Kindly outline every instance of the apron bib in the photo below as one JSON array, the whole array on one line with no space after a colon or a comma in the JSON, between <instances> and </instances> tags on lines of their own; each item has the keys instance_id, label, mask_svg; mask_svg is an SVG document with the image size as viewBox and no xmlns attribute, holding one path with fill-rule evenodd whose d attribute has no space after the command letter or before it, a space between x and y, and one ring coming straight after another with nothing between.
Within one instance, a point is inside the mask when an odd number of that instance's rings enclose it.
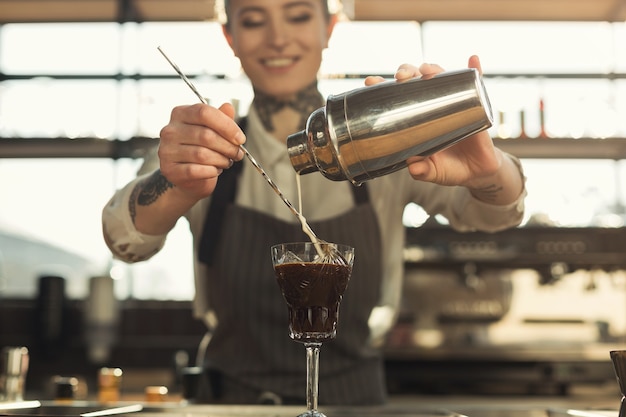
<instances>
[{"instance_id":1,"label":"apron bib","mask_svg":"<svg viewBox=\"0 0 626 417\"><path fill-rule=\"evenodd\" d=\"M270 247L278 243L310 240L302 231L299 223L288 223L259 212L231 204L235 194L232 189L227 193L215 193L213 199L226 194L225 200L217 203L222 211L222 220L208 216L207 221L218 222L219 242L213 242L211 254L202 253L211 259L209 281L207 287L209 304L219 320L206 353L206 366L212 376L213 390L207 401L222 403L257 403L267 398L274 398L283 403L305 404L306 380L306 358L304 345L289 339L287 307L276 281L270 257ZM348 244L356 248L352 276L341 303L336 339L323 344L320 351L319 403L348 405L357 404L382 404L386 398L383 364L380 352L368 344L369 333L368 318L379 299L381 280L380 239L377 220L364 186L353 188L357 205L349 211L333 219L310 223L313 230L326 241ZM229 175L238 176L236 171Z\"/></svg>"}]
</instances>

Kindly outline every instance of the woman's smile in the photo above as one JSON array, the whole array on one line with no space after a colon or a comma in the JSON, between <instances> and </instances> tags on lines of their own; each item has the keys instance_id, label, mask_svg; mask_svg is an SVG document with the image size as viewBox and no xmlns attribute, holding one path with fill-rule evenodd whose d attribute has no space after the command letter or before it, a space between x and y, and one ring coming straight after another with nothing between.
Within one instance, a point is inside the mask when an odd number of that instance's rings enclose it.
<instances>
[{"instance_id":1,"label":"woman's smile","mask_svg":"<svg viewBox=\"0 0 626 417\"><path fill-rule=\"evenodd\" d=\"M321 0L231 0L230 5L230 12L233 17L228 26L224 26L224 33L234 53L239 59L243 69L255 89L276 97L292 96L306 88L317 79L318 71L321 63L323 50L327 47L336 19L327 17Z\"/></svg>"},{"instance_id":2,"label":"woman's smile","mask_svg":"<svg viewBox=\"0 0 626 417\"><path fill-rule=\"evenodd\" d=\"M295 64L299 59L295 57L275 57L273 58L267 58L261 60L262 65L272 69L280 69L290 67Z\"/></svg>"}]
</instances>

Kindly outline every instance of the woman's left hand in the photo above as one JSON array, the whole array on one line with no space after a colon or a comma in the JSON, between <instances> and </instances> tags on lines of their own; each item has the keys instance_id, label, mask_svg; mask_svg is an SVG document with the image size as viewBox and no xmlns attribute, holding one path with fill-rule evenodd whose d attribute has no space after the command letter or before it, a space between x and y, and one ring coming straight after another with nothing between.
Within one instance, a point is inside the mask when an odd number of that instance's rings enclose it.
<instances>
[{"instance_id":1,"label":"woman's left hand","mask_svg":"<svg viewBox=\"0 0 626 417\"><path fill-rule=\"evenodd\" d=\"M518 196L522 188L519 170L503 152L494 146L492 139L487 131L482 131L461 141L454 145L429 156L414 156L407 160L409 174L416 180L425 181L450 186L458 185L468 187L477 198L482 199L481 190L505 187L514 189L514 193L505 193L509 196L503 200L495 199L499 203L509 202L511 195ZM395 75L396 80L404 81L417 77L428 77L445 71L437 64L423 64L418 67L408 64L403 64L398 69ZM471 56L467 67L477 69L482 76L482 71L478 56ZM383 81L382 77L371 76L365 79L366 85L373 85ZM514 169L515 175L511 172L502 173L503 169L509 171ZM506 184L513 179L516 184ZM516 175L519 180L514 180Z\"/></svg>"}]
</instances>

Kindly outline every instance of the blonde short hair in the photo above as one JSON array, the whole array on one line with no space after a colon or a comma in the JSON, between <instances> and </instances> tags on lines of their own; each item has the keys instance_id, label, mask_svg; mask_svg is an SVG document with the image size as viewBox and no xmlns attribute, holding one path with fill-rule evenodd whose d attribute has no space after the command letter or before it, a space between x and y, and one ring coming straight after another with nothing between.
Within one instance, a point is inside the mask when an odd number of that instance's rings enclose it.
<instances>
[{"instance_id":1,"label":"blonde short hair","mask_svg":"<svg viewBox=\"0 0 626 417\"><path fill-rule=\"evenodd\" d=\"M215 0L215 15L217 19L220 23L225 25L228 24L229 14L227 9L229 0ZM341 0L326 0L322 3L326 6L325 11L328 16L335 14L339 14L342 10Z\"/></svg>"}]
</instances>

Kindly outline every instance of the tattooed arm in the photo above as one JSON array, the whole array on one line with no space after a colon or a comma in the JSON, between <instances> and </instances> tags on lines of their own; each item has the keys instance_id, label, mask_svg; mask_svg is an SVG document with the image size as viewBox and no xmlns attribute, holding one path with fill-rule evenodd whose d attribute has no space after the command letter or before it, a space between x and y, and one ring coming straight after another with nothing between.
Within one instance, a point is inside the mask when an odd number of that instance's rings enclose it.
<instances>
[{"instance_id":1,"label":"tattooed arm","mask_svg":"<svg viewBox=\"0 0 626 417\"><path fill-rule=\"evenodd\" d=\"M165 234L173 228L179 218L185 214L196 202L212 194L221 172L231 166L233 161L243 159L243 153L239 146L245 142L245 136L234 120L234 109L229 103L217 108L202 104L189 106L178 106L172 112L170 121L161 131L158 153L159 161L159 168L135 186L129 201L129 210L134 225L139 232L151 235Z\"/></svg>"},{"instance_id":2,"label":"tattooed arm","mask_svg":"<svg viewBox=\"0 0 626 417\"><path fill-rule=\"evenodd\" d=\"M137 207L155 200L168 186L163 184L146 188L146 184L156 184L155 179L158 175L158 159L155 152L150 151L146 155L138 177L114 193L103 209L102 214L102 228L104 240L116 258L130 263L143 261L150 258L162 248L165 242L167 230L162 233L143 233L135 227L135 220L137 216ZM152 192L142 191L151 188Z\"/></svg>"},{"instance_id":3,"label":"tattooed arm","mask_svg":"<svg viewBox=\"0 0 626 417\"><path fill-rule=\"evenodd\" d=\"M102 218L103 232L106 243L117 257L128 262L135 262L147 259L161 249L167 234L176 224L196 203L212 194L221 172L231 166L233 162L244 157L239 145L245 142L245 136L234 120L234 108L228 103L217 108L202 104L188 106L180 106L173 109L169 123L161 130L158 152L152 153L144 161L140 176L115 193L103 209Z\"/></svg>"},{"instance_id":4,"label":"tattooed arm","mask_svg":"<svg viewBox=\"0 0 626 417\"><path fill-rule=\"evenodd\" d=\"M178 220L196 201L187 199L177 191L172 183L163 176L159 168L150 175L146 177L135 185L128 201L128 208L132 222L138 231L150 235L158 235L167 233L173 228Z\"/></svg>"}]
</instances>

